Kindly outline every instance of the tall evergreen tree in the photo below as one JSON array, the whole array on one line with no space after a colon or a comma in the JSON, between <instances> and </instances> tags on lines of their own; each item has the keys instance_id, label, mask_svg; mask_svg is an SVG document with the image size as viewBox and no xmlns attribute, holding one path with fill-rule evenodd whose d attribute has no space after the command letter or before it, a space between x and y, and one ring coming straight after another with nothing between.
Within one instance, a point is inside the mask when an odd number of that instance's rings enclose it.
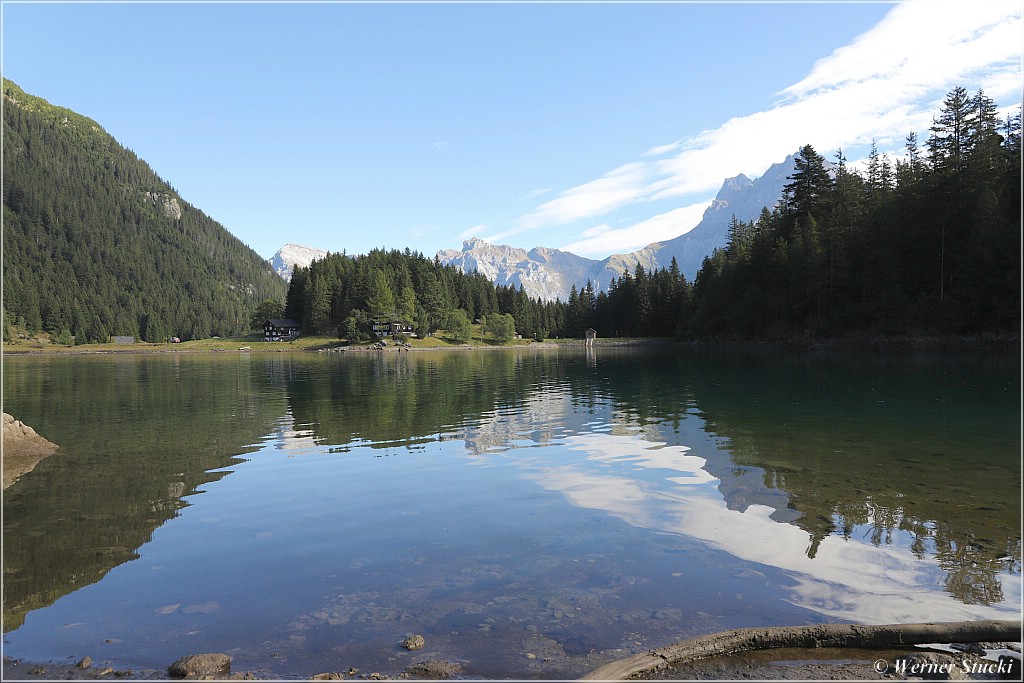
<instances>
[{"instance_id":1,"label":"tall evergreen tree","mask_svg":"<svg viewBox=\"0 0 1024 683\"><path fill-rule=\"evenodd\" d=\"M791 221L788 233L791 234L793 226L812 217L819 221L828 214L832 182L825 165L825 159L816 152L812 145L804 145L799 151L794 161L794 173L789 177L790 182L784 186L784 204Z\"/></svg>"},{"instance_id":2,"label":"tall evergreen tree","mask_svg":"<svg viewBox=\"0 0 1024 683\"><path fill-rule=\"evenodd\" d=\"M381 318L396 313L396 301L387 277L383 269L378 268L373 273L367 298L367 305L370 315L376 318Z\"/></svg>"},{"instance_id":3,"label":"tall evergreen tree","mask_svg":"<svg viewBox=\"0 0 1024 683\"><path fill-rule=\"evenodd\" d=\"M972 115L972 100L965 88L958 86L945 97L941 111L938 116L934 118L928 143L931 166L938 171L959 174L964 169L971 139L970 130L970 122Z\"/></svg>"}]
</instances>

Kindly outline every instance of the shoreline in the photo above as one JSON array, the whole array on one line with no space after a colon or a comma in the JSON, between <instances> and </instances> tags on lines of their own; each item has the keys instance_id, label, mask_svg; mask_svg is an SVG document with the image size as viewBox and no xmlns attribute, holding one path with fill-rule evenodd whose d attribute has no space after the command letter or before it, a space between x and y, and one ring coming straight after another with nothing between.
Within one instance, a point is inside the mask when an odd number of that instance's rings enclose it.
<instances>
[{"instance_id":1,"label":"shoreline","mask_svg":"<svg viewBox=\"0 0 1024 683\"><path fill-rule=\"evenodd\" d=\"M1022 354L1021 339L1017 334L949 335L920 334L916 335L864 335L820 338L810 337L758 340L723 339L717 340L680 340L672 338L598 338L592 348L650 347L672 347L708 350L724 349L854 353L861 352L913 352ZM140 343L131 345L91 344L84 348L74 347L3 345L2 356L150 355L163 354L244 353L262 354L273 353L348 353L371 352L388 353L446 351L545 350L565 348L586 348L584 339L564 339L502 345L482 343L419 345L404 347L390 345L382 349L366 344L351 344L319 338L305 338L311 344L295 347L292 342L267 342L238 339L229 341L203 340L196 342L213 346L195 347Z\"/></svg>"},{"instance_id":2,"label":"shoreline","mask_svg":"<svg viewBox=\"0 0 1024 683\"><path fill-rule=\"evenodd\" d=\"M601 677L601 680L715 680L719 681L844 680L930 680L946 678L964 680L1018 680L1021 665L1020 642L984 642L893 646L874 649L855 647L794 647L751 651L709 656L686 662L663 660L661 665L624 676ZM263 670L235 671L212 675L198 670L184 680L484 680L463 672L457 664L435 659L412 664L401 671L359 671L352 669L306 675L286 672L280 673ZM94 663L85 657L76 664L56 662L37 662L3 656L2 680L174 680L167 670L115 668L108 662ZM586 680L616 662L604 666L571 680ZM503 680L525 680L511 671ZM633 658L649 656L642 653Z\"/></svg>"}]
</instances>

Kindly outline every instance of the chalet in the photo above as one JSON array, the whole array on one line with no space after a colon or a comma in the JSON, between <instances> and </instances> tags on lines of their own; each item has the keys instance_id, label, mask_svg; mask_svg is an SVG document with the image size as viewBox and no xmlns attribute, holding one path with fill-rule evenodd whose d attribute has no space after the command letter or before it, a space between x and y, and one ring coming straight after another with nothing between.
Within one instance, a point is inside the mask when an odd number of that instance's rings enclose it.
<instances>
[{"instance_id":1,"label":"chalet","mask_svg":"<svg viewBox=\"0 0 1024 683\"><path fill-rule=\"evenodd\" d=\"M411 335L414 327L395 313L392 313L371 321L371 328L374 335L381 339L388 337L396 337L401 334Z\"/></svg>"},{"instance_id":2,"label":"chalet","mask_svg":"<svg viewBox=\"0 0 1024 683\"><path fill-rule=\"evenodd\" d=\"M264 321L264 341L283 341L292 339L298 336L300 328L299 324L290 319L274 319Z\"/></svg>"}]
</instances>

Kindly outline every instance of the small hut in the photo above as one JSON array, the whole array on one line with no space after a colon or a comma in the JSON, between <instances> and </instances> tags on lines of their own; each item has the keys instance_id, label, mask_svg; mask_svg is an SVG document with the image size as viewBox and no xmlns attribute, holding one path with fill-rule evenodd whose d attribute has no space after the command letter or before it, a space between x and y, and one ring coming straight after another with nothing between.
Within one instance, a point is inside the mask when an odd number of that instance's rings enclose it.
<instances>
[{"instance_id":1,"label":"small hut","mask_svg":"<svg viewBox=\"0 0 1024 683\"><path fill-rule=\"evenodd\" d=\"M597 336L597 331L592 328L588 328L585 332L585 344L588 348L594 346L594 343Z\"/></svg>"}]
</instances>

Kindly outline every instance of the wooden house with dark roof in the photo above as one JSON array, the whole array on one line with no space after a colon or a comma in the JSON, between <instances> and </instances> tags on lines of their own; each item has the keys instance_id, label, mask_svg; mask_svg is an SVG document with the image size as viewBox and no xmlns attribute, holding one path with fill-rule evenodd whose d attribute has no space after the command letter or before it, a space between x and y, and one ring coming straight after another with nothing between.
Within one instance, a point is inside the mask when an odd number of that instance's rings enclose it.
<instances>
[{"instance_id":1,"label":"wooden house with dark roof","mask_svg":"<svg viewBox=\"0 0 1024 683\"><path fill-rule=\"evenodd\" d=\"M413 335L413 326L396 313L391 313L379 317L371 321L371 328L374 334L380 339L388 337L396 337L399 335Z\"/></svg>"},{"instance_id":2,"label":"wooden house with dark roof","mask_svg":"<svg viewBox=\"0 0 1024 683\"><path fill-rule=\"evenodd\" d=\"M264 322L264 341L285 341L296 338L299 334L300 330L300 325L292 319L269 319Z\"/></svg>"}]
</instances>

